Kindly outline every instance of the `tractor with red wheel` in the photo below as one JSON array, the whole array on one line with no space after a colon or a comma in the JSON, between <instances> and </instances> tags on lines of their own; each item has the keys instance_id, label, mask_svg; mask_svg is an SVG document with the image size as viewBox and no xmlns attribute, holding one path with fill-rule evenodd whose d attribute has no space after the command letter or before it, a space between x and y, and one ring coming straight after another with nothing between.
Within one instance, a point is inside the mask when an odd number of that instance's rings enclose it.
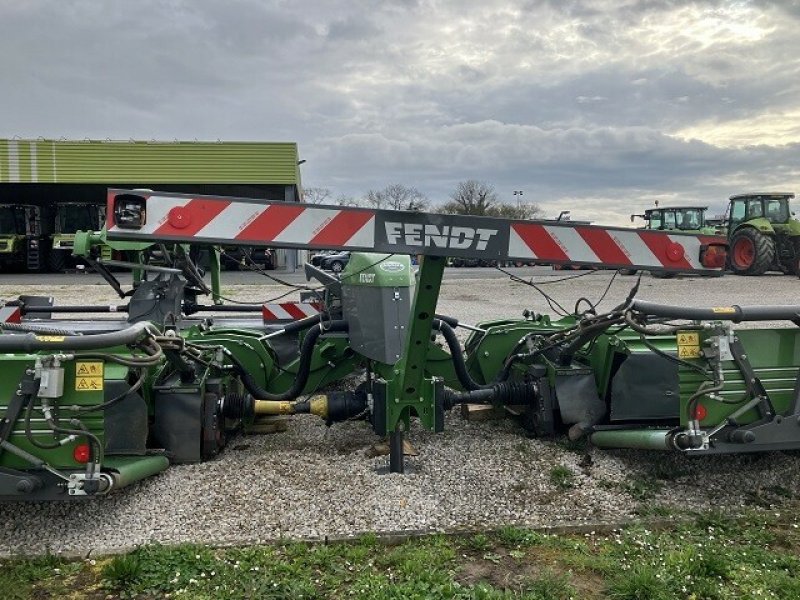
<instances>
[{"instance_id":1,"label":"tractor with red wheel","mask_svg":"<svg viewBox=\"0 0 800 600\"><path fill-rule=\"evenodd\" d=\"M791 193L750 193L731 196L727 213L727 220L729 247L729 266L731 271L739 275L761 275L768 271L777 271L800 276L800 222L794 219L790 207L790 201L795 195Z\"/></svg>"}]
</instances>

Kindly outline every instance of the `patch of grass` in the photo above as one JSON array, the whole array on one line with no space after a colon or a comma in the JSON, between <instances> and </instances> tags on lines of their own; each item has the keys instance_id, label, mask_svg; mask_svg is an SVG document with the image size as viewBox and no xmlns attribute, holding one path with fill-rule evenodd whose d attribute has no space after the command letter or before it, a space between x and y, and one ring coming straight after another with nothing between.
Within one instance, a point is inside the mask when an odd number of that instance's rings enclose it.
<instances>
[{"instance_id":1,"label":"patch of grass","mask_svg":"<svg viewBox=\"0 0 800 600\"><path fill-rule=\"evenodd\" d=\"M517 527L505 527L496 532L458 537L431 536L392 545L368 536L347 543L321 544L292 543L218 549L195 545L142 547L126 555L91 561L67 561L53 557L0 561L0 598L14 600L25 598L163 598L328 598L450 600L563 600L567 598L629 600L764 598L800 599L800 524L795 507L777 512L748 510L738 517L714 512L699 515L694 522L681 521L666 529L653 531L640 524L617 532L564 535L537 532Z\"/></svg>"},{"instance_id":2,"label":"patch of grass","mask_svg":"<svg viewBox=\"0 0 800 600\"><path fill-rule=\"evenodd\" d=\"M142 573L141 561L139 555L135 553L132 554L116 556L103 566L102 573L103 579L108 582L109 587L123 589L136 584L137 580Z\"/></svg>"},{"instance_id":3,"label":"patch of grass","mask_svg":"<svg viewBox=\"0 0 800 600\"><path fill-rule=\"evenodd\" d=\"M70 565L67 561L51 555L30 559L0 561L0 597L4 600L13 600L30 598L36 583L43 580L57 579L63 570L65 575L76 571L74 563ZM77 565L78 570L81 565Z\"/></svg>"},{"instance_id":4,"label":"patch of grass","mask_svg":"<svg viewBox=\"0 0 800 600\"><path fill-rule=\"evenodd\" d=\"M476 534L467 539L467 545L473 550L477 552L483 552L487 551L492 547L492 543L488 535L484 534Z\"/></svg>"},{"instance_id":5,"label":"patch of grass","mask_svg":"<svg viewBox=\"0 0 800 600\"><path fill-rule=\"evenodd\" d=\"M664 584L656 570L650 566L640 564L626 571L621 572L611 580L608 590L608 597L612 600L670 600L671 596L667 595Z\"/></svg>"},{"instance_id":6,"label":"patch of grass","mask_svg":"<svg viewBox=\"0 0 800 600\"><path fill-rule=\"evenodd\" d=\"M674 515L674 510L667 506L655 504L640 505L636 510L636 514L642 517L650 517L660 519L664 519Z\"/></svg>"},{"instance_id":7,"label":"patch of grass","mask_svg":"<svg viewBox=\"0 0 800 600\"><path fill-rule=\"evenodd\" d=\"M563 449L570 452L582 455L587 453L588 447L588 435L572 441L567 435L563 437L559 437L556 441L556 444Z\"/></svg>"},{"instance_id":8,"label":"patch of grass","mask_svg":"<svg viewBox=\"0 0 800 600\"><path fill-rule=\"evenodd\" d=\"M564 465L555 465L550 469L549 476L550 481L557 489L564 490L574 487L575 483L575 473L568 467Z\"/></svg>"},{"instance_id":9,"label":"patch of grass","mask_svg":"<svg viewBox=\"0 0 800 600\"><path fill-rule=\"evenodd\" d=\"M542 544L545 538L542 534L528 529L511 526L500 528L496 535L499 542L507 548L512 548L524 546L529 546Z\"/></svg>"},{"instance_id":10,"label":"patch of grass","mask_svg":"<svg viewBox=\"0 0 800 600\"><path fill-rule=\"evenodd\" d=\"M566 575L558 575L550 571L545 571L544 573L524 585L523 591L525 599L536 600L567 600L575 597L576 591L574 587L570 584Z\"/></svg>"}]
</instances>

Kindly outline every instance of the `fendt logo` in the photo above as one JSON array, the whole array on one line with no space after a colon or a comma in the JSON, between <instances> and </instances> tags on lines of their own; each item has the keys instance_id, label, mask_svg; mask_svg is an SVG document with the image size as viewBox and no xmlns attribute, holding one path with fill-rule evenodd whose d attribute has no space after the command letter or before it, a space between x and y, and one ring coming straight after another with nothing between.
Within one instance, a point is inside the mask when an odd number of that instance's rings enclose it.
<instances>
[{"instance_id":1,"label":"fendt logo","mask_svg":"<svg viewBox=\"0 0 800 600\"><path fill-rule=\"evenodd\" d=\"M462 226L452 226L444 225L440 227L435 225L410 223L386 222L385 225L387 240L390 244L403 244L409 246L432 247L467 250L465 249L485 250L491 238L498 233L497 229L474 228Z\"/></svg>"}]
</instances>

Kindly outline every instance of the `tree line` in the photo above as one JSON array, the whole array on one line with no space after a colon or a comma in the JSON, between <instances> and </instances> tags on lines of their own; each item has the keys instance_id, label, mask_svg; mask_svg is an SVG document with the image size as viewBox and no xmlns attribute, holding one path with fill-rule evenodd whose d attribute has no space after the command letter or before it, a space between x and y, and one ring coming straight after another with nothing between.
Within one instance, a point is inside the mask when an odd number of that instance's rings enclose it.
<instances>
[{"instance_id":1,"label":"tree line","mask_svg":"<svg viewBox=\"0 0 800 600\"><path fill-rule=\"evenodd\" d=\"M369 190L361 199L342 194L335 197L329 188L314 187L304 188L303 201L312 204L329 204L343 206L356 206L380 209L415 211L429 211L451 214L498 217L516 219L527 219L542 218L542 209L536 204L515 204L501 201L494 187L486 182L474 180L461 181L444 204L435 205L422 193L416 188L396 183L377 190Z\"/></svg>"}]
</instances>

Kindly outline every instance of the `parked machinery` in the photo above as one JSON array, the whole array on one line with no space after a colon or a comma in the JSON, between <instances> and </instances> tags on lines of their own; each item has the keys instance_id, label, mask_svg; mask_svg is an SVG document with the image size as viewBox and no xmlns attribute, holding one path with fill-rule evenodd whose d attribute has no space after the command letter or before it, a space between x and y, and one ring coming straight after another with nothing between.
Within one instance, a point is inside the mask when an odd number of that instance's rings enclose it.
<instances>
[{"instance_id":1,"label":"parked machinery","mask_svg":"<svg viewBox=\"0 0 800 600\"><path fill-rule=\"evenodd\" d=\"M797 382L800 342L796 329L732 331L728 325L744 320L798 319L800 307L723 307L696 309L655 305L637 299L637 283L624 303L602 314L594 307L560 319L525 311L522 317L467 325L435 311L446 255L549 262L703 273L723 268L726 244L705 236L509 220L300 205L259 204L243 199L110 191L106 232L77 234L74 250L102 271L105 263L91 250L102 242L122 251L157 243L166 250L167 265L133 265L145 273L133 290L117 289L128 302L121 306L57 306L38 298L22 298L7 305L0 343L5 376L0 383L0 496L6 499L80 498L108 492L176 464L213 458L239 423L281 414L315 414L330 424L349 419L366 419L377 434L390 436L390 470L403 471L402 440L412 418L436 432L444 427L444 411L463 403L488 403L509 408L531 435L550 435L564 428L573 437L589 436L596 446L648 448L694 453L747 452L800 447L800 386ZM218 272L208 287L183 243L337 248L351 252L350 262L338 278L308 265L307 273L319 283L313 293L324 308L320 314L279 325L264 324L259 304L226 307L201 303L218 285ZM126 320L51 319L57 312L84 313L117 312ZM352 391L325 391L329 384L362 371L362 383ZM418 274L411 271L410 253L424 255ZM462 346L454 330L461 326L472 332Z\"/></svg>"},{"instance_id":2,"label":"parked machinery","mask_svg":"<svg viewBox=\"0 0 800 600\"><path fill-rule=\"evenodd\" d=\"M800 222L793 218L789 201L795 196L791 193L749 193L731 196L727 213L727 233L730 244L730 267L733 272L740 275L759 275L772 270L800 276Z\"/></svg>"},{"instance_id":3,"label":"parked machinery","mask_svg":"<svg viewBox=\"0 0 800 600\"><path fill-rule=\"evenodd\" d=\"M7 269L24 269L34 272L39 272L46 269L47 257L50 251L51 242L50 235L52 231L52 214L50 208L26 204L0 205L0 268Z\"/></svg>"},{"instance_id":4,"label":"parked machinery","mask_svg":"<svg viewBox=\"0 0 800 600\"><path fill-rule=\"evenodd\" d=\"M76 231L91 231L101 228L105 221L105 206L87 202L62 202L55 205L55 216L51 247L47 262L48 269L53 272L63 272L66 268L74 267L75 263L72 253ZM102 245L99 249L101 256L107 259L112 259L112 252L108 246Z\"/></svg>"}]
</instances>

